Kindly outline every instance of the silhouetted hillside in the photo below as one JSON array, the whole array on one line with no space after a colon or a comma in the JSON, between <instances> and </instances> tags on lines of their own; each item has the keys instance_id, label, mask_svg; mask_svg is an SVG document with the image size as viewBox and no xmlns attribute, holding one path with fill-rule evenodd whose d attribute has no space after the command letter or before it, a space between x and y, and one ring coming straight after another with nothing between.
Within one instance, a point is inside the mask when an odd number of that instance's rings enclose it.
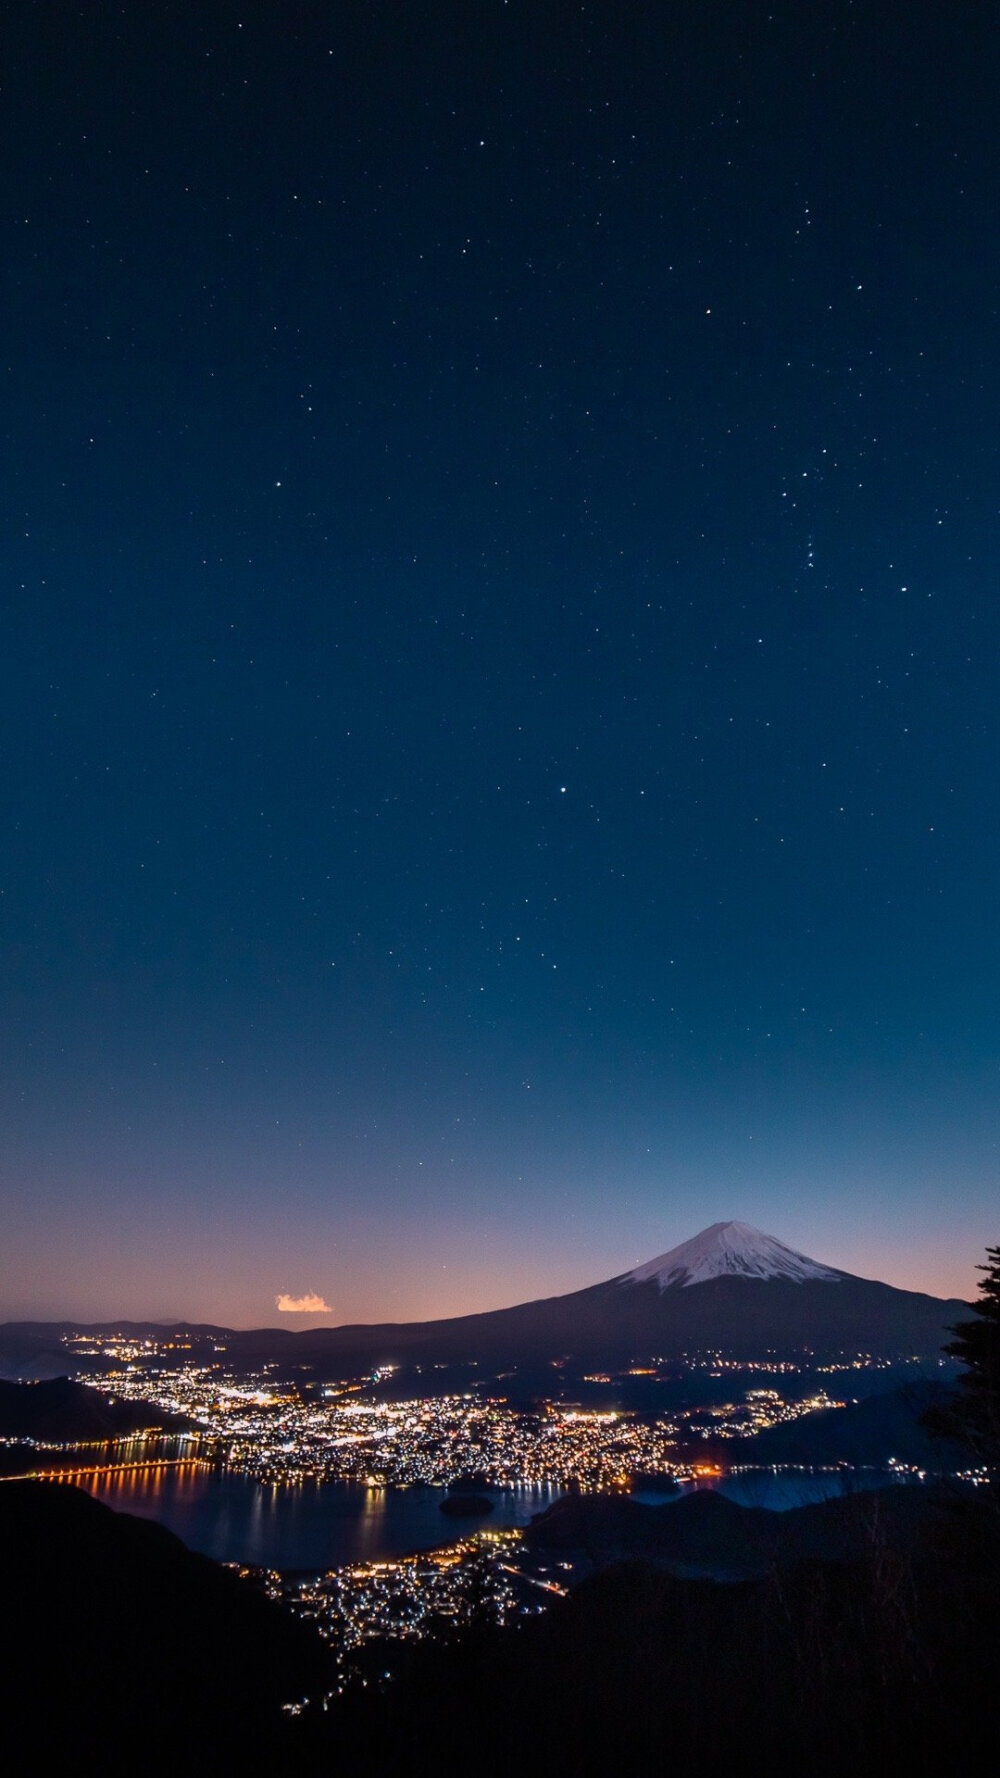
<instances>
[{"instance_id":1,"label":"silhouetted hillside","mask_svg":"<svg viewBox=\"0 0 1000 1778\"><path fill-rule=\"evenodd\" d=\"M61 1483L0 1482L0 1572L3 1576L5 1655L0 1671L0 1713L6 1745L28 1749L24 1770L67 1773L105 1767L139 1773L280 1770L287 1729L279 1706L323 1687L327 1658L314 1633L239 1577L196 1554L158 1525L113 1512L82 1491Z\"/></svg>"},{"instance_id":2,"label":"silhouetted hillside","mask_svg":"<svg viewBox=\"0 0 1000 1778\"><path fill-rule=\"evenodd\" d=\"M714 1778L753 1768L776 1778L875 1778L876 1774L949 1770L993 1728L998 1612L996 1555L968 1515L945 1515L916 1549L901 1550L873 1524L868 1550L852 1562L800 1560L777 1566L759 1578L728 1585L674 1577L639 1563L620 1564L585 1583L543 1617L471 1638L449 1651L419 1648L406 1675L379 1695L361 1692L345 1701L329 1724L342 1759L376 1773L501 1775L539 1773L578 1778L622 1772L693 1771Z\"/></svg>"},{"instance_id":3,"label":"silhouetted hillside","mask_svg":"<svg viewBox=\"0 0 1000 1778\"><path fill-rule=\"evenodd\" d=\"M31 1383L0 1382L0 1437L60 1442L104 1440L148 1428L179 1431L188 1427L188 1422L150 1404L140 1404L114 1399L64 1376L53 1380Z\"/></svg>"},{"instance_id":4,"label":"silhouetted hillside","mask_svg":"<svg viewBox=\"0 0 1000 1778\"><path fill-rule=\"evenodd\" d=\"M534 1549L580 1553L599 1569L624 1560L643 1560L682 1575L744 1580L808 1558L845 1562L863 1558L876 1537L883 1546L898 1552L914 1551L955 1499L954 1493L917 1486L891 1486L780 1511L740 1505L714 1490L703 1490L661 1506L652 1506L621 1495L568 1495L531 1521L525 1536Z\"/></svg>"}]
</instances>

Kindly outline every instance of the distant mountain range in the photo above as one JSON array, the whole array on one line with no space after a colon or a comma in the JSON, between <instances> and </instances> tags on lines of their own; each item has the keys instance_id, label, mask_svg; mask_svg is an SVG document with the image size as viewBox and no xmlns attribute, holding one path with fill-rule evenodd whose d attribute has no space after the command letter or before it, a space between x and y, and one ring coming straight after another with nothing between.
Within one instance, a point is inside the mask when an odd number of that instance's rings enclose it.
<instances>
[{"instance_id":1,"label":"distant mountain range","mask_svg":"<svg viewBox=\"0 0 1000 1778\"><path fill-rule=\"evenodd\" d=\"M425 1366L476 1363L496 1369L556 1364L576 1369L624 1367L653 1358L677 1364L697 1354L716 1352L733 1359L812 1357L820 1361L861 1354L892 1361L916 1358L934 1364L953 1324L968 1317L969 1304L957 1299L942 1299L857 1277L811 1259L742 1222L715 1223L691 1240L624 1274L579 1291L499 1310L422 1323L342 1326L294 1332L282 1328L241 1331L182 1324L173 1331L224 1346L229 1357L250 1365L269 1360L308 1367L320 1375L348 1375L376 1365ZM48 1362L62 1332L83 1331L78 1324L9 1323L0 1328L0 1357L23 1374L45 1353ZM130 1332L147 1337L164 1336L163 1326L127 1324ZM120 1322L90 1332L126 1331Z\"/></svg>"}]
</instances>

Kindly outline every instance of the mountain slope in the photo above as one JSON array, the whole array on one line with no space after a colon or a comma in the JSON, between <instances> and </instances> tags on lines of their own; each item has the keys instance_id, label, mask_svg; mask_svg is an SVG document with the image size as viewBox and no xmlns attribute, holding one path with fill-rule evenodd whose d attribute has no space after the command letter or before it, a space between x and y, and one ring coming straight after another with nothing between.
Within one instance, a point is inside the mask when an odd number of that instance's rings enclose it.
<instances>
[{"instance_id":1,"label":"mountain slope","mask_svg":"<svg viewBox=\"0 0 1000 1778\"><path fill-rule=\"evenodd\" d=\"M78 1488L50 1483L9 1481L0 1485L0 1561L4 1577L5 1657L0 1676L0 1715L8 1745L31 1749L14 1768L67 1773L89 1769L99 1748L98 1765L146 1773L292 1770L295 1750L287 1748L280 1705L329 1684L327 1657L318 1635L230 1571L190 1551L164 1527L112 1511Z\"/></svg>"},{"instance_id":2,"label":"mountain slope","mask_svg":"<svg viewBox=\"0 0 1000 1778\"><path fill-rule=\"evenodd\" d=\"M392 1327L323 1329L296 1336L299 1355L371 1355L376 1361L402 1363L479 1361L497 1365L570 1360L577 1364L624 1365L637 1359L657 1357L671 1362L715 1350L733 1358L804 1355L826 1358L864 1354L881 1358L935 1361L953 1323L967 1314L967 1305L896 1288L825 1267L744 1223L719 1223L657 1259L606 1282L562 1296L452 1320Z\"/></svg>"},{"instance_id":3,"label":"mountain slope","mask_svg":"<svg viewBox=\"0 0 1000 1778\"><path fill-rule=\"evenodd\" d=\"M346 1327L293 1336L298 1361L315 1361L325 1356L381 1363L512 1363L573 1361L605 1368L649 1357L672 1361L715 1351L737 1360L810 1354L826 1359L863 1354L886 1359L922 1358L934 1363L951 1324L968 1312L965 1303L948 1302L865 1280L844 1278L836 1285L724 1276L681 1290L661 1291L656 1283L636 1284L625 1291L617 1281L564 1296L449 1321L381 1327ZM277 1343L265 1333L234 1336L230 1350L278 1351Z\"/></svg>"}]
</instances>

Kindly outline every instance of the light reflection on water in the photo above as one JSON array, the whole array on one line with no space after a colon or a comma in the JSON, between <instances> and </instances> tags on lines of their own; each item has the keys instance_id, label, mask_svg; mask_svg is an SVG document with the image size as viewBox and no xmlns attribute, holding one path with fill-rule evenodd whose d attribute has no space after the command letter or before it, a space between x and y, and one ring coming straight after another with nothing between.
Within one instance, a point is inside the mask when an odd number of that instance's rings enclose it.
<instances>
[{"instance_id":1,"label":"light reflection on water","mask_svg":"<svg viewBox=\"0 0 1000 1778\"><path fill-rule=\"evenodd\" d=\"M523 1525L559 1497L560 1490L542 1487L489 1491L495 1507L491 1514L454 1520L441 1513L443 1489L426 1487L403 1489L370 1488L358 1483L309 1481L298 1485L268 1485L192 1461L168 1467L138 1467L117 1473L107 1471L68 1477L114 1509L157 1520L183 1539L189 1547L223 1561L238 1561L281 1569L317 1569L379 1559L445 1545L484 1525L499 1528Z\"/></svg>"},{"instance_id":2,"label":"light reflection on water","mask_svg":"<svg viewBox=\"0 0 1000 1778\"><path fill-rule=\"evenodd\" d=\"M186 1454L191 1448L180 1441L160 1439L125 1450L122 1446L93 1449L86 1468L65 1471L65 1479L84 1487L110 1507L159 1521L191 1547L215 1558L281 1569L318 1569L390 1557L448 1544L485 1525L495 1528L522 1526L561 1496L558 1488L538 1486L490 1491L494 1506L492 1514L455 1520L441 1514L442 1490L429 1487L394 1489L347 1482L262 1484L243 1475L222 1471ZM694 1483L715 1488L743 1506L782 1510L837 1496L846 1488L843 1473L762 1470ZM690 1485L671 1495L644 1490L633 1497L650 1505L666 1505L691 1491ZM883 1485L893 1478L882 1471L859 1473L855 1481L866 1488ZM125 1460L130 1467L103 1468L99 1465Z\"/></svg>"},{"instance_id":3,"label":"light reflection on water","mask_svg":"<svg viewBox=\"0 0 1000 1778\"><path fill-rule=\"evenodd\" d=\"M685 1483L675 1493L668 1495L651 1490L637 1491L632 1497L645 1504L658 1505L681 1499L694 1492L713 1491L744 1507L783 1511L836 1498L853 1491L874 1489L899 1484L903 1478L888 1470L866 1469L854 1471L765 1468Z\"/></svg>"}]
</instances>

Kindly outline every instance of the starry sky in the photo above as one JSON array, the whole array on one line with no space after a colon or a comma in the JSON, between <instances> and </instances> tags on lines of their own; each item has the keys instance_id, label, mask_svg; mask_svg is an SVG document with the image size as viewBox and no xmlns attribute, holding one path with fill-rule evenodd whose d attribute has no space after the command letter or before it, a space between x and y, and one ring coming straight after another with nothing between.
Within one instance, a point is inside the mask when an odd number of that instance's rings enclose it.
<instances>
[{"instance_id":1,"label":"starry sky","mask_svg":"<svg viewBox=\"0 0 1000 1778\"><path fill-rule=\"evenodd\" d=\"M914 1288L970 1295L985 1243L998 1239L998 484L996 24L991 8L858 1L372 0L56 4L19 7L5 50L3 422L0 1124L5 1205L0 1314L183 1317L250 1325L411 1318L489 1307L597 1282L729 1216L753 1222L824 1262ZM311 1316L277 1309L278 1294L327 1305Z\"/></svg>"}]
</instances>

